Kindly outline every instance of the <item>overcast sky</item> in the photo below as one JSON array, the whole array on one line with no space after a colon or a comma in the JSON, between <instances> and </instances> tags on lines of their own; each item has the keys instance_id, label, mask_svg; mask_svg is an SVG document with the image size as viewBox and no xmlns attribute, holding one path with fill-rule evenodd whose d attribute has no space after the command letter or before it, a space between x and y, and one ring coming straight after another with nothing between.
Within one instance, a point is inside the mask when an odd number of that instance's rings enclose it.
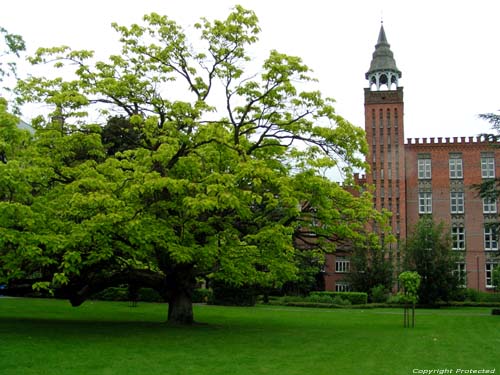
<instances>
[{"instance_id":1,"label":"overcast sky","mask_svg":"<svg viewBox=\"0 0 500 375\"><path fill-rule=\"evenodd\" d=\"M187 29L201 17L224 18L236 3L256 12L262 29L259 45L263 60L270 49L302 57L306 64L312 68L324 95L335 98L337 112L355 124L364 127L363 89L368 86L365 78L383 17L385 31L398 67L404 73L400 84L405 89L405 137L469 136L490 130L489 124L477 118L478 113L494 112L500 109L500 99L498 93L500 86L500 1L496 0L422 0L418 1L386 0L278 0L175 0L87 0L83 1L61 0L14 0L2 3L0 26L23 36L31 52L41 46L69 45L76 49L94 49L101 57L116 52L117 35L110 27L111 22L127 25L140 21L143 15L152 11L169 16Z\"/></svg>"}]
</instances>

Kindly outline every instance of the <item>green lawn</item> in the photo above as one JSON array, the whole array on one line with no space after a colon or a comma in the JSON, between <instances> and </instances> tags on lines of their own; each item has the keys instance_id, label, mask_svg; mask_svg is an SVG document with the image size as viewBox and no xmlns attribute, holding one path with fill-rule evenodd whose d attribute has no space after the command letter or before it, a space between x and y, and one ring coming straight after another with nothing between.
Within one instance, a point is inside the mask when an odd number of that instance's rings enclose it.
<instances>
[{"instance_id":1,"label":"green lawn","mask_svg":"<svg viewBox=\"0 0 500 375\"><path fill-rule=\"evenodd\" d=\"M77 374L93 375L102 374L190 374L245 374L316 375L323 374L398 375L413 374L415 369L496 369L496 373L500 373L500 316L492 316L490 308L461 308L434 310L418 310L415 329L403 329L402 324L402 310L392 309L355 310L290 308L271 306L260 306L253 308L195 306L195 318L206 324L189 327L173 327L165 325L166 305L140 303L138 307L129 307L127 303L87 302L79 308L73 308L65 301L0 298L0 374L40 375Z\"/></svg>"}]
</instances>

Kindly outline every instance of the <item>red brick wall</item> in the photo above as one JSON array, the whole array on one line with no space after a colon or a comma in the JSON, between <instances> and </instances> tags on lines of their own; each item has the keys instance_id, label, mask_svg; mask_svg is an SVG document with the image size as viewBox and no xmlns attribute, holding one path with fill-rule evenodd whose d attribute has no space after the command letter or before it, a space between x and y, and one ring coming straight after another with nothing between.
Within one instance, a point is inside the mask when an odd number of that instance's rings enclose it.
<instances>
[{"instance_id":1,"label":"red brick wall","mask_svg":"<svg viewBox=\"0 0 500 375\"><path fill-rule=\"evenodd\" d=\"M407 230L409 234L420 217L418 203L419 182L417 172L418 154L430 154L432 166L432 177L430 181L432 188L432 216L436 222L444 221L447 229L451 230L452 217L458 217L463 215L452 215L450 211L450 195L452 183L449 176L449 159L450 153L461 153L463 162L463 188L465 201L463 219L465 231L465 252L457 252L463 255L467 273L467 287L485 291L485 259L494 253L484 251L484 219L482 202L473 186L482 182L481 173L481 152L492 152L495 156L495 169L496 176L500 176L500 149L487 142L481 141L471 137L459 139L455 138L435 139L423 139L410 141L405 145L407 193Z\"/></svg>"}]
</instances>

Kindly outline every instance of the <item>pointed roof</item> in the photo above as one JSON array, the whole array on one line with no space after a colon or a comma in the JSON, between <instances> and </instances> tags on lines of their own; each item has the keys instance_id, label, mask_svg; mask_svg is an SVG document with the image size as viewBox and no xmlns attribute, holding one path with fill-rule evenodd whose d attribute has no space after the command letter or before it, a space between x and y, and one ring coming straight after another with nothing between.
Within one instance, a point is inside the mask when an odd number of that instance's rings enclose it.
<instances>
[{"instance_id":1,"label":"pointed roof","mask_svg":"<svg viewBox=\"0 0 500 375\"><path fill-rule=\"evenodd\" d=\"M397 67L395 60L389 44L387 40L386 34L382 23L374 53L373 53L369 71L366 73L366 77L368 80L369 75L376 72L391 71L389 72L397 73L401 78L402 74Z\"/></svg>"}]
</instances>

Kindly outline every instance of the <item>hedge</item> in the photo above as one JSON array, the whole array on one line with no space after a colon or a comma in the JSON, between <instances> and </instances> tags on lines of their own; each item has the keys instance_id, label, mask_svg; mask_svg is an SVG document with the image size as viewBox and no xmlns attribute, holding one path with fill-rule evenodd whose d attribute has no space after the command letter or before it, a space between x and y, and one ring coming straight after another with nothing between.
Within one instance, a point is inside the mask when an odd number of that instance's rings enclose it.
<instances>
[{"instance_id":1,"label":"hedge","mask_svg":"<svg viewBox=\"0 0 500 375\"><path fill-rule=\"evenodd\" d=\"M91 299L97 300L114 301L129 301L131 300L128 288L126 287L110 287L92 296ZM165 302L164 298L155 290L150 288L140 288L137 301L146 302ZM206 303L211 297L212 291L208 289L194 289L192 297L192 303Z\"/></svg>"},{"instance_id":2,"label":"hedge","mask_svg":"<svg viewBox=\"0 0 500 375\"><path fill-rule=\"evenodd\" d=\"M219 282L213 282L211 286L212 288L212 295L208 302L210 304L214 305L237 306L255 306L257 299L257 294L254 288L250 286L237 287Z\"/></svg>"},{"instance_id":3,"label":"hedge","mask_svg":"<svg viewBox=\"0 0 500 375\"><path fill-rule=\"evenodd\" d=\"M368 300L368 296L367 293L361 292L339 292L323 291L321 292L311 292L310 295L311 297L315 296L320 297L327 296L331 298L332 300L339 297L350 302L352 305L356 305L367 304Z\"/></svg>"}]
</instances>

